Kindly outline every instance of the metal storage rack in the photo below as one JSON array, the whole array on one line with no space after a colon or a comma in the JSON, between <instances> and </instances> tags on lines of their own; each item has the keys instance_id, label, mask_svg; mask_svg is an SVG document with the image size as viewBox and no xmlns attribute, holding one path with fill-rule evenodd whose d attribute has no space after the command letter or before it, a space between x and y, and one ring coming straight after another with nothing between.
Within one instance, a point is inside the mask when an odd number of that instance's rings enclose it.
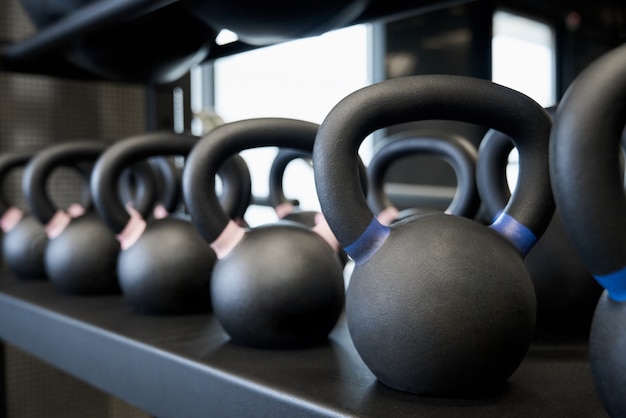
<instances>
[{"instance_id":1,"label":"metal storage rack","mask_svg":"<svg viewBox=\"0 0 626 418\"><path fill-rule=\"evenodd\" d=\"M402 393L380 385L359 357L349 337L344 318L340 320L326 344L316 348L297 350L263 350L234 346L212 316L154 317L136 315L122 297L75 297L61 294L47 282L21 282L6 276L0 283L0 337L67 372L158 417L283 416L321 417L356 416L367 417L402 416L445 417L520 417L539 416L562 417L607 417L594 390L585 342L557 345L535 343L502 392L489 397L476 399L437 399Z\"/></svg>"},{"instance_id":2,"label":"metal storage rack","mask_svg":"<svg viewBox=\"0 0 626 418\"><path fill-rule=\"evenodd\" d=\"M6 274L0 280L0 338L32 354L43 361L158 417L255 416L337 416L512 417L544 416L559 417L606 417L593 385L585 340L566 343L535 343L502 392L480 399L437 399L403 393L387 388L378 382L359 357L350 339L344 318L340 320L325 345L305 350L261 350L235 346L211 315L171 317L143 316L134 313L122 296L80 297L61 294L46 281L20 281ZM96 78L65 61L59 53L70 40L94 30L106 30L107 25L121 18L147 13L149 8L161 7L177 0L103 0L77 11L67 18L18 43L4 46L1 51L0 71L31 73L87 80ZM452 3L432 0L376 0L355 23L368 22L407 14ZM213 48L209 60L254 48L250 45L237 43Z\"/></svg>"}]
</instances>

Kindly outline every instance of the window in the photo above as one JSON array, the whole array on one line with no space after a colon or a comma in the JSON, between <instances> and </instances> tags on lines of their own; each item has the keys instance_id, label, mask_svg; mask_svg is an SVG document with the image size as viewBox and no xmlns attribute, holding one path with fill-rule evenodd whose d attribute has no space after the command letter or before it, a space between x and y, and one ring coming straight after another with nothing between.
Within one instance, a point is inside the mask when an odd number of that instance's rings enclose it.
<instances>
[{"instance_id":1,"label":"window","mask_svg":"<svg viewBox=\"0 0 626 418\"><path fill-rule=\"evenodd\" d=\"M529 96L545 107L556 105L556 90L555 37L553 28L545 23L505 11L498 11L494 14L493 25L492 52L492 81L504 85L519 91ZM507 178L512 191L517 183L518 163L518 156L517 151L513 150L509 158L509 164L507 168Z\"/></svg>"},{"instance_id":2,"label":"window","mask_svg":"<svg viewBox=\"0 0 626 418\"><path fill-rule=\"evenodd\" d=\"M320 124L333 106L351 92L371 83L370 46L370 25L357 25L317 36L265 47L217 60L213 65L214 79L214 111L226 122L257 117L281 117L296 118ZM317 210L319 205L315 191L311 167L303 161L293 161L285 173L284 189L287 196L299 199L302 207L308 210ZM253 194L263 198L268 192L267 177L276 149L267 148L245 151L241 154L248 163L253 179ZM247 210L246 219L252 226L277 219L271 209L255 206ZM192 90L199 90L195 85Z\"/></svg>"}]
</instances>

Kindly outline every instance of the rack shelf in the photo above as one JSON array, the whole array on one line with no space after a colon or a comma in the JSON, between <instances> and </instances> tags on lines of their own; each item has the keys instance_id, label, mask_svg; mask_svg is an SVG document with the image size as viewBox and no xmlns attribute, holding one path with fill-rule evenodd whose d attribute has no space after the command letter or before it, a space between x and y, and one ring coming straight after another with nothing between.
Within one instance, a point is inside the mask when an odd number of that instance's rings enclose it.
<instances>
[{"instance_id":1,"label":"rack shelf","mask_svg":"<svg viewBox=\"0 0 626 418\"><path fill-rule=\"evenodd\" d=\"M568 417L574 416L607 417L594 390L585 343L556 345L534 344L502 393L488 398L456 400L427 398L399 392L380 385L361 360L352 344L343 317L324 346L294 351L252 349L233 345L212 315L178 316L142 316L134 313L122 296L81 297L61 294L47 281L21 281L5 275L0 281L0 338L30 353L44 361L158 417L253 416L328 417L349 416L372 417L388 416L457 417L522 417L535 416Z\"/></svg>"},{"instance_id":2,"label":"rack shelf","mask_svg":"<svg viewBox=\"0 0 626 418\"><path fill-rule=\"evenodd\" d=\"M15 43L0 47L0 71L21 72L89 80L98 77L71 64L63 55L69 44L86 35L101 31L105 31L114 24L124 19L133 19L182 0L100 0L78 9L59 21L40 30L32 36ZM429 9L467 2L467 0L372 0L369 6L352 24L386 20ZM214 45L205 61L210 61L259 47L237 41L226 45Z\"/></svg>"}]
</instances>

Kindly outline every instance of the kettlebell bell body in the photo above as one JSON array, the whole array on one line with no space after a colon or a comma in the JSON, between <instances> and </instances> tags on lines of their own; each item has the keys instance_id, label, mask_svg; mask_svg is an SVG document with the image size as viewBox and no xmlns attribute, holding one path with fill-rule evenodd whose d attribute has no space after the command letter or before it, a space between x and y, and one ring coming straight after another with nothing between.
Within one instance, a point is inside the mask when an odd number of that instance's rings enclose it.
<instances>
[{"instance_id":1,"label":"kettlebell bell body","mask_svg":"<svg viewBox=\"0 0 626 418\"><path fill-rule=\"evenodd\" d=\"M523 258L546 228L554 208L548 177L548 142L551 120L543 108L523 94L484 80L453 76L415 76L389 80L363 88L347 96L332 109L318 131L313 156L315 179L322 210L341 245L355 262L346 297L346 314L350 335L361 358L381 382L397 390L432 396L480 396L498 390L521 362L530 344L534 328L536 304L532 283L523 263ZM440 214L412 218L386 226L377 220L359 189L355 174L357 145L372 131L393 125L428 119L456 120L493 127L510 133L520 145L526 166L521 183L501 216L489 228L463 217Z\"/></svg>"}]
</instances>

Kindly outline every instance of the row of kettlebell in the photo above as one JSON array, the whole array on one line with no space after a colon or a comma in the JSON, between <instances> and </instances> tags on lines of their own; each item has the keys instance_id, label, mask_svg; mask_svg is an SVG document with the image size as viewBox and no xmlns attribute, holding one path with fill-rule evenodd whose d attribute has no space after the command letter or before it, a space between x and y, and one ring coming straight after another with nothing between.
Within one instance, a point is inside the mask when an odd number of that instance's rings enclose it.
<instances>
[{"instance_id":1,"label":"row of kettlebell","mask_svg":"<svg viewBox=\"0 0 626 418\"><path fill-rule=\"evenodd\" d=\"M121 141L107 148L97 160L90 178L95 209L118 238L117 252L106 265L116 266L122 291L140 312L149 312L153 300L165 300L167 305L193 306L196 297L209 307L235 343L259 347L305 347L325 340L345 305L351 338L365 363L382 382L399 390L434 395L483 394L499 387L519 365L531 342L536 315L536 294L523 260L549 225L554 209L549 179L548 146L552 118L541 106L519 92L482 80L449 76L420 76L386 81L355 92L337 104L320 126L302 121L272 118L238 121L216 128L200 140L194 137L152 134ZM458 120L490 127L510 136L519 150L522 169L513 195L498 217L488 226L465 217L434 213L409 217L390 226L378 219L367 202L357 149L367 134L394 124L428 119ZM215 177L223 162L245 149L264 146L289 147L312 153L317 191L324 217L318 228L329 241L299 223L283 223L248 229L239 225L222 207L215 191ZM163 219L148 223L136 209L126 207L116 193L117 180L123 168L148 157L173 154L188 155L183 174L183 197L193 225L178 219ZM78 240L84 255L69 246L56 254L59 260L80 260L89 267L106 256L88 241L96 239L94 232ZM355 264L348 289L344 295L343 266L331 244L335 238Z\"/></svg>"},{"instance_id":2,"label":"row of kettlebell","mask_svg":"<svg viewBox=\"0 0 626 418\"><path fill-rule=\"evenodd\" d=\"M136 298L133 302L138 311L167 313L172 312L206 310L207 303L198 296L198 302L187 304L185 300L177 300L165 292L158 301L153 299L149 292L167 284L156 281L146 288L138 289L139 283L120 282L118 276L128 278L130 273L119 275L117 258L121 248L123 234L117 234L115 220L108 219L106 224L100 213L94 210L90 185L93 164L109 148L107 144L94 141L78 141L51 146L37 153L19 152L4 154L0 160L0 178L16 167L24 166L23 187L31 214L27 214L2 199L0 203L1 223L4 232L2 249L5 265L19 278L47 278L60 290L73 294L89 295L120 292L120 284L130 297ZM135 217L159 219L169 212L174 211L180 198L180 175L169 160L160 157L151 165L139 158L135 168L138 180L131 212ZM234 217L249 203L240 201L246 198L245 187L250 194L250 182L247 167L240 157L225 164L219 173L223 184L221 202ZM47 189L48 181L55 170L63 165L78 168L85 182L82 202L73 204L67 209L57 208ZM124 207L131 199L128 188L119 189L119 181L127 171L120 170L120 175L109 179L111 188L99 193L99 198L107 208L121 203ZM160 204L155 207L155 167L166 183L159 196ZM149 147L151 138L159 139L157 134L142 138ZM167 134L161 134L162 141L180 138ZM197 138L187 138L187 147L194 143ZM189 224L182 219L173 219L173 223ZM175 290L178 282L173 280L171 290ZM185 144L172 144L184 150ZM130 267L128 271L137 271L136 267ZM146 264L151 260L143 259Z\"/></svg>"},{"instance_id":3,"label":"row of kettlebell","mask_svg":"<svg viewBox=\"0 0 626 418\"><path fill-rule=\"evenodd\" d=\"M479 188L490 213L494 214L506 204L509 194L504 175L507 154L514 144L493 130L482 142L479 165L476 151L472 144L462 137L410 132L389 138L377 152L367 168L368 202L380 221L387 222L426 212L424 208L415 208L399 213L383 191L385 171L397 160L411 154L434 155L447 160L456 171L458 182L457 192L446 213L472 218L476 216L479 204L478 190ZM545 236L540 242L539 249L530 253L529 260L534 255L542 261L527 263L538 298L539 329L558 335L565 335L572 329L580 334L587 331L591 316L589 306L593 307L599 295L598 288L585 270L572 262L571 252L563 248L566 243L560 230L552 234L554 238L547 244ZM28 216L5 239L4 256L13 272L22 277L42 277L46 274L43 265L43 244L46 240L40 223ZM280 151L274 160L270 173L269 200L281 218L315 226L315 211L300 211L285 196L282 189L283 174L288 163L295 158L311 158L311 151L301 151L285 148ZM57 267L52 279L60 288L71 293L87 294L116 291L114 281L103 280L105 287L98 287L93 278L72 280L76 266L57 262L49 261L49 268ZM165 190L165 206L171 212L177 204L180 192L178 185L179 175L167 160L163 158L155 160L161 174L167 176L168 186ZM250 199L250 179L244 162L240 159L239 166L243 172L238 178L245 178L247 186L240 186L242 194L238 203L234 201L236 195L233 189L221 195L227 199L221 203L233 208L232 213L242 218ZM16 153L5 157L0 163L0 174L17 165L24 165L31 158L31 153ZM139 312L173 312L178 308L148 308L141 302L144 298L136 296ZM134 205L137 211L145 216L151 204L144 184L144 201ZM554 297L554 291L563 287L568 288L569 299ZM544 272L538 268L547 269L542 260L552 256L551 270ZM61 155L72 148L64 145L53 151ZM50 206L41 198L32 197L32 201L38 205ZM46 214L39 210L39 220L49 219L52 209ZM340 251L343 265L348 261L344 251ZM473 181L478 166L478 189ZM50 260L56 259L55 252L49 251ZM31 184L37 185L38 178L32 177Z\"/></svg>"}]
</instances>

